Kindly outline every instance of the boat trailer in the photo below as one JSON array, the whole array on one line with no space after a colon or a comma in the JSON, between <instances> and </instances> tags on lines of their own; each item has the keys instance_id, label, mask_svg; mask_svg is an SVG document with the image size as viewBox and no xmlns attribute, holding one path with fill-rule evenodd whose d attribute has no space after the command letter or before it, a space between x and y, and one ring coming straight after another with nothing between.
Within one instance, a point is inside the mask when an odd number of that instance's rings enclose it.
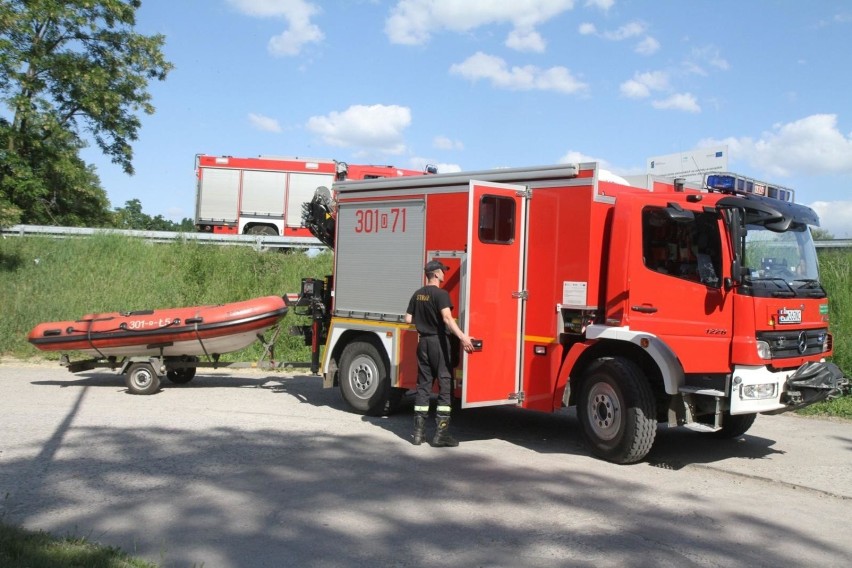
<instances>
[{"instance_id":1,"label":"boat trailer","mask_svg":"<svg viewBox=\"0 0 852 568\"><path fill-rule=\"evenodd\" d=\"M159 391L163 377L175 384L185 384L195 378L197 368L232 368L245 368L269 370L308 368L313 365L306 362L280 362L274 360L273 351L274 344L281 330L280 322L268 330L272 333L268 339L258 332L257 338L263 346L263 351L257 361L249 362L222 362L218 353L208 354L205 349L206 361L197 356L167 356L162 353L166 346L161 346L159 355L119 356L102 357L72 361L69 355L63 353L60 357L60 365L66 367L69 372L77 373L95 369L108 368L125 376L127 389L131 394L148 395Z\"/></svg>"}]
</instances>

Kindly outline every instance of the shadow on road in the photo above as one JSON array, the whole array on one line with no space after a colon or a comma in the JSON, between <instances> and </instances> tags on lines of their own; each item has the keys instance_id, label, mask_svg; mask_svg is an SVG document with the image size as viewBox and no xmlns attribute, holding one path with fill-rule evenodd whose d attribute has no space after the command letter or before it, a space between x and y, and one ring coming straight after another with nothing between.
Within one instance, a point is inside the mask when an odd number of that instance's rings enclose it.
<instances>
[{"instance_id":1,"label":"shadow on road","mask_svg":"<svg viewBox=\"0 0 852 568\"><path fill-rule=\"evenodd\" d=\"M460 410L455 408L451 422L453 434L461 443L488 440L502 440L541 453L589 455L580 437L580 426L573 408L550 414L502 406ZM670 428L662 424L658 429L655 444L645 461L652 466L675 471L691 464L708 464L732 458L755 460L782 453L772 448L777 441L747 434L732 440L719 440L705 433L694 432L684 428ZM217 374L204 375L199 369L199 373L189 384L172 384L166 379L162 380L163 389L260 388L292 397L302 403L349 412L337 389L323 389L319 376L276 373L252 377ZM410 394L404 400L398 412L390 416L380 417L363 416L362 420L394 434L403 441L410 442L413 417L413 398ZM37 385L68 387L105 387L126 390L123 376L111 371L79 374L69 381L46 380L31 382ZM426 433L431 437L435 424L430 416Z\"/></svg>"},{"instance_id":2,"label":"shadow on road","mask_svg":"<svg viewBox=\"0 0 852 568\"><path fill-rule=\"evenodd\" d=\"M5 458L0 473L0 488L16 487L0 506L0 516L9 522L46 527L58 534L78 534L79 529L98 539L168 565L273 566L292 562L305 566L394 566L446 564L447 557L459 566L562 566L572 564L672 566L699 565L788 566L790 558L763 538L745 539L738 532L726 530L724 508L730 504L739 525L747 524L755 533L841 559L847 551L828 534L821 538L796 525L698 491L689 495L688 510L658 506L665 484L651 492L646 484L625 480L624 468L596 461L593 470L580 443L578 422L572 412L545 414L501 407L456 411L452 426L463 447L440 452L408 445L412 410L384 418L363 417L363 422L392 433L403 443L332 431L317 422L300 429L215 427L201 430L169 427L130 428L107 423L79 427L74 418L86 409L89 388L123 386L121 376L96 373L71 381L37 381L33 384L79 388L80 393L45 444L29 457ZM773 440L745 436L741 441L721 442L691 432L661 430L649 462L687 463L732 457L757 460L773 453ZM259 388L311 405L347 412L336 389L324 389L316 376L275 374L255 377L204 376L180 389ZM505 460L499 450L502 441L543 454L557 454L547 470ZM131 411L136 405L133 397L116 397L116 403ZM465 453L464 445L476 441L488 442Z\"/></svg>"}]
</instances>

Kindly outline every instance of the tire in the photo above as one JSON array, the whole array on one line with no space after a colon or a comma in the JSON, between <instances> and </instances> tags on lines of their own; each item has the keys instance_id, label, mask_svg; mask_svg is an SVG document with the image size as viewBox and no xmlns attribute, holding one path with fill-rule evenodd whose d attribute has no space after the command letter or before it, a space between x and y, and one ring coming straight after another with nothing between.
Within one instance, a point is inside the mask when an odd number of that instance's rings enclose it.
<instances>
[{"instance_id":1,"label":"tire","mask_svg":"<svg viewBox=\"0 0 852 568\"><path fill-rule=\"evenodd\" d=\"M396 389L391 389L389 378L384 360L375 345L366 341L354 341L345 347L341 356L339 370L339 386L343 398L356 413L374 416L378 416L388 414L393 410L392 395Z\"/></svg>"},{"instance_id":2,"label":"tire","mask_svg":"<svg viewBox=\"0 0 852 568\"><path fill-rule=\"evenodd\" d=\"M637 462L645 457L653 445L657 427L655 398L647 379L637 365L626 359L617 357L602 360L591 367L583 377L577 411L581 424L583 437L593 454L610 462L624 464Z\"/></svg>"},{"instance_id":3,"label":"tire","mask_svg":"<svg viewBox=\"0 0 852 568\"><path fill-rule=\"evenodd\" d=\"M723 424L720 430L712 433L713 436L720 439L731 439L741 437L754 424L757 414L730 415L727 410L723 416Z\"/></svg>"},{"instance_id":4,"label":"tire","mask_svg":"<svg viewBox=\"0 0 852 568\"><path fill-rule=\"evenodd\" d=\"M181 368L170 369L167 371L166 376L173 384L185 384L190 382L195 377L197 368L193 367L179 367ZM185 357L180 359L181 362L197 362L199 358L192 356L190 357Z\"/></svg>"},{"instance_id":5,"label":"tire","mask_svg":"<svg viewBox=\"0 0 852 568\"><path fill-rule=\"evenodd\" d=\"M278 234L275 228L271 226L267 225L255 225L246 230L246 234L253 235L278 236Z\"/></svg>"},{"instance_id":6,"label":"tire","mask_svg":"<svg viewBox=\"0 0 852 568\"><path fill-rule=\"evenodd\" d=\"M153 367L148 363L133 363L128 369L126 373L126 383L128 390L131 394L144 395L148 395L158 391L160 386L160 380Z\"/></svg>"}]
</instances>

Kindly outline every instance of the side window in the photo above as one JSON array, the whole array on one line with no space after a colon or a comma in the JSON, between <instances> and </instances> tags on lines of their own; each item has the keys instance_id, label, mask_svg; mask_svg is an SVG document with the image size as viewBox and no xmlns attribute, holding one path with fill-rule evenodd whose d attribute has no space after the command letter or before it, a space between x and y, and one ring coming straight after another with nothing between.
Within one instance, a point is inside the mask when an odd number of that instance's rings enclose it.
<instances>
[{"instance_id":1,"label":"side window","mask_svg":"<svg viewBox=\"0 0 852 568\"><path fill-rule=\"evenodd\" d=\"M515 214L516 204L514 199L507 197L488 195L483 195L480 201L478 227L478 235L481 243L510 244L514 241L515 229Z\"/></svg>"},{"instance_id":2,"label":"side window","mask_svg":"<svg viewBox=\"0 0 852 568\"><path fill-rule=\"evenodd\" d=\"M696 213L693 220L676 222L667 215L664 209L649 207L643 210L643 251L644 263L646 267L657 272L681 279L698 282L707 286L720 287L721 261L721 243L716 213Z\"/></svg>"}]
</instances>

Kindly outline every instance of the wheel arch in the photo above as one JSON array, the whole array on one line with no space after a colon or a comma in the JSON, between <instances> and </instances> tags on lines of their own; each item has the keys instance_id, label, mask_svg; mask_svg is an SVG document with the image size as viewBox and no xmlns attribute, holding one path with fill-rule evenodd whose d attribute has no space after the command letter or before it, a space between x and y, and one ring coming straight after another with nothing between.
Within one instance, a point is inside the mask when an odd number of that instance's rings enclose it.
<instances>
[{"instance_id":1,"label":"wheel arch","mask_svg":"<svg viewBox=\"0 0 852 568\"><path fill-rule=\"evenodd\" d=\"M570 392L568 405L576 405L584 377L591 366L603 359L621 357L636 364L648 380L655 395L659 399L666 396L667 390L664 374L655 358L645 349L634 343L621 340L609 339L604 339L597 342L583 351L569 371Z\"/></svg>"},{"instance_id":2,"label":"wheel arch","mask_svg":"<svg viewBox=\"0 0 852 568\"><path fill-rule=\"evenodd\" d=\"M327 361L327 370L325 384L326 387L339 386L339 367L342 354L345 348L350 344L357 341L365 341L374 345L380 354L389 373L391 368L390 359L388 354L387 347L381 339L377 331L358 329L345 329L335 339Z\"/></svg>"},{"instance_id":3,"label":"wheel arch","mask_svg":"<svg viewBox=\"0 0 852 568\"><path fill-rule=\"evenodd\" d=\"M274 223L253 221L251 221L246 223L243 227L242 234L252 234L252 230L256 228L263 227L268 227L274 231L274 235L279 236L281 232L278 226Z\"/></svg>"}]
</instances>

